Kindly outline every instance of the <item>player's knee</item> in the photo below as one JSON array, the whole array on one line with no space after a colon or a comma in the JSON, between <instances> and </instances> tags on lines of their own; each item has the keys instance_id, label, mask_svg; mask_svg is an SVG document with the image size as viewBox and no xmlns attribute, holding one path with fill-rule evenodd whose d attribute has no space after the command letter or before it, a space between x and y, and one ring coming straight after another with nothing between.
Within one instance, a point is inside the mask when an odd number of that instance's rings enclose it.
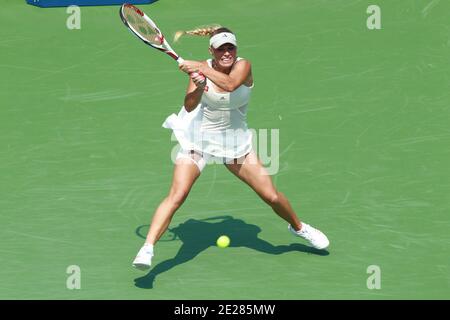
<instances>
[{"instance_id":1,"label":"player's knee","mask_svg":"<svg viewBox=\"0 0 450 320\"><path fill-rule=\"evenodd\" d=\"M265 195L264 196L264 201L270 205L271 206L275 206L279 204L280 200L280 198L278 192L274 191L274 192L269 193Z\"/></svg>"},{"instance_id":2,"label":"player's knee","mask_svg":"<svg viewBox=\"0 0 450 320\"><path fill-rule=\"evenodd\" d=\"M189 191L187 190L175 190L171 191L168 197L169 200L172 206L176 207L174 208L179 208L184 202L188 195Z\"/></svg>"}]
</instances>

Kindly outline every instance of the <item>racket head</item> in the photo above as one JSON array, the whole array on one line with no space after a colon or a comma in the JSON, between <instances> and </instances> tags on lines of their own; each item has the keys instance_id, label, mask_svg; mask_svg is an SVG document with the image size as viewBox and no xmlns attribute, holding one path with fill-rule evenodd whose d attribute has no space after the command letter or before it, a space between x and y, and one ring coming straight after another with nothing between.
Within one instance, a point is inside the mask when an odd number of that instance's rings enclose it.
<instances>
[{"instance_id":1,"label":"racket head","mask_svg":"<svg viewBox=\"0 0 450 320\"><path fill-rule=\"evenodd\" d=\"M122 21L129 30L136 36L145 43L156 49L163 51L176 60L181 59L173 50L167 42L159 28L156 25L153 20L148 17L145 13L135 6L130 4L123 4L120 9L119 13Z\"/></svg>"}]
</instances>

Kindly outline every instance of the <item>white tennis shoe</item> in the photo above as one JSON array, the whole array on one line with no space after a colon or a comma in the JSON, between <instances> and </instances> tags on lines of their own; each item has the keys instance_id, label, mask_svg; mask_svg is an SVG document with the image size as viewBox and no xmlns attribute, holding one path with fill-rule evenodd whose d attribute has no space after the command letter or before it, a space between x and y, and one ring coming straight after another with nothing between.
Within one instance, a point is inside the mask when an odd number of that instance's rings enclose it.
<instances>
[{"instance_id":1,"label":"white tennis shoe","mask_svg":"<svg viewBox=\"0 0 450 320\"><path fill-rule=\"evenodd\" d=\"M148 270L151 266L151 261L154 254L153 253L153 245L148 244L144 244L144 246L142 246L133 262L133 267L143 271Z\"/></svg>"},{"instance_id":2,"label":"white tennis shoe","mask_svg":"<svg viewBox=\"0 0 450 320\"><path fill-rule=\"evenodd\" d=\"M294 235L295 235L303 238L309 242L314 248L319 249L324 249L328 247L329 245L329 241L325 234L323 233L319 230L307 224L302 222L302 229L298 231L295 230L289 223L288 228Z\"/></svg>"}]
</instances>

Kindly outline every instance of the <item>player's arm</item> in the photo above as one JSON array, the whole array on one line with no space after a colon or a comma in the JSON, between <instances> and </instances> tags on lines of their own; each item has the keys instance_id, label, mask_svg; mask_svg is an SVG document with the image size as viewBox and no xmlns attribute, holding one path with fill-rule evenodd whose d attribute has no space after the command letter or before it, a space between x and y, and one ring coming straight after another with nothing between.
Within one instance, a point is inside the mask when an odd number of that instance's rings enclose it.
<instances>
[{"instance_id":1,"label":"player's arm","mask_svg":"<svg viewBox=\"0 0 450 320\"><path fill-rule=\"evenodd\" d=\"M201 65L198 70L201 72L209 79L219 87L226 91L231 92L235 90L243 84L247 82L251 76L251 65L249 61L243 59L238 61L228 75L218 71L212 68L207 65Z\"/></svg>"},{"instance_id":2,"label":"player's arm","mask_svg":"<svg viewBox=\"0 0 450 320\"><path fill-rule=\"evenodd\" d=\"M217 71L210 67L205 63L200 63L193 61L186 61L179 66L183 71L188 73L195 72L200 72L202 73L219 87L226 91L231 92L233 91L243 84L246 83L252 82L251 65L249 61L242 59L236 63L232 70L228 75L221 72Z\"/></svg>"},{"instance_id":3,"label":"player's arm","mask_svg":"<svg viewBox=\"0 0 450 320\"><path fill-rule=\"evenodd\" d=\"M196 108L200 102L205 87L206 81L204 81L204 77L200 75L196 75L198 76L191 76L189 77L189 81L184 101L184 106L186 110L186 111L190 112Z\"/></svg>"}]
</instances>

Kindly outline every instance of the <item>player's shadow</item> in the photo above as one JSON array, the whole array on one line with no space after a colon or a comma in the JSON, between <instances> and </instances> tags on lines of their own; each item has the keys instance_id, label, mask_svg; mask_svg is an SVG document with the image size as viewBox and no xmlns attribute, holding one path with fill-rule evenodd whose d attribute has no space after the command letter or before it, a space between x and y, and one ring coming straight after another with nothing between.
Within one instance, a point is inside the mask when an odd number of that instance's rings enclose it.
<instances>
[{"instance_id":1,"label":"player's shadow","mask_svg":"<svg viewBox=\"0 0 450 320\"><path fill-rule=\"evenodd\" d=\"M261 230L258 226L246 223L242 220L236 219L230 216L219 216L200 220L190 219L175 227L169 229L160 241L181 240L182 245L175 257L161 262L152 267L147 275L135 279L135 285L140 288L153 288L153 284L155 279L158 275L192 259L208 248L216 245L216 241L219 236L224 235L229 236L231 240L230 247L247 247L262 252L276 255L292 251L296 251L325 256L329 254L327 250L320 250L298 243L275 246L265 240L258 238L258 234ZM142 225L136 229L136 233L140 238L145 238L142 230L148 228L148 225Z\"/></svg>"}]
</instances>

